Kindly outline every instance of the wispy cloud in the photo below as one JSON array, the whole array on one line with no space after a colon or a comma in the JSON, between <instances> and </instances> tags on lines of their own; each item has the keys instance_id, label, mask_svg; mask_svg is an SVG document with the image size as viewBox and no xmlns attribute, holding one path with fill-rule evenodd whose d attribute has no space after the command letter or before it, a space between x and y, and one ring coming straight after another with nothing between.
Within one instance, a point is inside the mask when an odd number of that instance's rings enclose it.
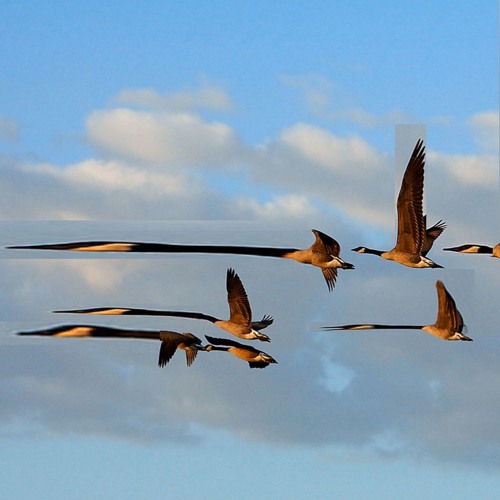
<instances>
[{"instance_id":1,"label":"wispy cloud","mask_svg":"<svg viewBox=\"0 0 500 500\"><path fill-rule=\"evenodd\" d=\"M297 76L284 75L280 78L284 84L290 87L298 89L301 93L307 108L314 115L334 121L346 122L358 125L362 127L371 128L392 125L399 123L415 122L415 118L403 110L393 109L379 115L368 111L360 106L352 93L342 88L338 85L324 77L319 75Z\"/></svg>"},{"instance_id":2,"label":"wispy cloud","mask_svg":"<svg viewBox=\"0 0 500 500\"><path fill-rule=\"evenodd\" d=\"M11 117L5 116L0 116L0 139L2 139L10 142L14 142L19 139L21 127L17 120Z\"/></svg>"},{"instance_id":3,"label":"wispy cloud","mask_svg":"<svg viewBox=\"0 0 500 500\"><path fill-rule=\"evenodd\" d=\"M161 111L178 112L192 111L200 109L210 109L220 111L226 111L232 109L233 106L230 97L221 89L214 86L209 86L205 85L200 88L189 91L170 92L162 94L151 88L133 89L122 90L114 99L117 103L122 104L143 107Z\"/></svg>"},{"instance_id":4,"label":"wispy cloud","mask_svg":"<svg viewBox=\"0 0 500 500\"><path fill-rule=\"evenodd\" d=\"M486 111L475 115L469 120L474 134L475 139L482 148L488 152L494 153L498 156L499 144L499 136L500 132L499 125L499 111Z\"/></svg>"}]
</instances>

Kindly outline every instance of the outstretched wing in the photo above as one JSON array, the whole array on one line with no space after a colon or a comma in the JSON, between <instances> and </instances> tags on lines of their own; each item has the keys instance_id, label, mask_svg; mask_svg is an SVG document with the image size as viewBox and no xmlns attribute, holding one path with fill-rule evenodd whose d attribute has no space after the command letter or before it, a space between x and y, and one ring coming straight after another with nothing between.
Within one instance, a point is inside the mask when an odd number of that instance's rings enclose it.
<instances>
[{"instance_id":1,"label":"outstretched wing","mask_svg":"<svg viewBox=\"0 0 500 500\"><path fill-rule=\"evenodd\" d=\"M425 231L423 211L423 197L424 177L425 155L425 147L423 141L419 139L415 147L404 174L397 202L398 230L397 237L396 250L410 253L415 253L420 254L424 245L425 235Z\"/></svg>"},{"instance_id":2,"label":"outstretched wing","mask_svg":"<svg viewBox=\"0 0 500 500\"><path fill-rule=\"evenodd\" d=\"M161 331L159 335L162 342L160 349L159 360L159 366L164 366L171 358L174 354L176 349L183 349L186 354L186 362L188 367L192 365L197 355L202 343L202 340L191 333L179 333L171 331Z\"/></svg>"},{"instance_id":3,"label":"outstretched wing","mask_svg":"<svg viewBox=\"0 0 500 500\"><path fill-rule=\"evenodd\" d=\"M442 281L438 280L436 283L436 287L438 296L438 313L435 325L439 328L444 328L461 333L464 326L463 318L458 310L453 298L446 289Z\"/></svg>"},{"instance_id":4,"label":"outstretched wing","mask_svg":"<svg viewBox=\"0 0 500 500\"><path fill-rule=\"evenodd\" d=\"M272 317L268 315L264 315L262 319L260 321L256 322L252 322L251 325L253 329L260 330L264 329L273 323L273 317Z\"/></svg>"},{"instance_id":5,"label":"outstretched wing","mask_svg":"<svg viewBox=\"0 0 500 500\"><path fill-rule=\"evenodd\" d=\"M340 254L340 245L336 240L322 232L315 229L312 229L316 239L313 245L312 250L324 253L338 257Z\"/></svg>"},{"instance_id":6,"label":"outstretched wing","mask_svg":"<svg viewBox=\"0 0 500 500\"><path fill-rule=\"evenodd\" d=\"M426 235L424 244L421 251L421 255L426 256L426 255L432 247L435 240L440 236L447 226L446 227L446 223L441 220L439 220L435 225L430 228L426 229ZM426 217L424 214L424 227L426 227Z\"/></svg>"},{"instance_id":7,"label":"outstretched wing","mask_svg":"<svg viewBox=\"0 0 500 500\"><path fill-rule=\"evenodd\" d=\"M239 277L233 269L229 268L227 271L226 282L226 287L228 295L228 301L230 312L230 321L243 325L250 325L252 314L248 298L243 285Z\"/></svg>"}]
</instances>

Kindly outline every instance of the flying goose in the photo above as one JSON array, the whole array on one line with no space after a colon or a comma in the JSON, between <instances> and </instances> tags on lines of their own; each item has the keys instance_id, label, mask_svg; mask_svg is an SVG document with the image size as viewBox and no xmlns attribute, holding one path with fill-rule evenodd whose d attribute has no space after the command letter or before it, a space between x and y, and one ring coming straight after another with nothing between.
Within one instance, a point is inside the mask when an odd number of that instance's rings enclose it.
<instances>
[{"instance_id":1,"label":"flying goose","mask_svg":"<svg viewBox=\"0 0 500 500\"><path fill-rule=\"evenodd\" d=\"M340 257L340 245L336 240L317 230L311 229L315 236L315 241L308 249L261 247L217 245L195 245L131 242L96 241L65 243L8 246L9 249L63 250L78 251L113 252L145 252L168 253L198 253L246 255L292 259L300 263L309 264L321 268L329 290L333 290L337 276L337 268L354 269L353 265L343 261Z\"/></svg>"},{"instance_id":2,"label":"flying goose","mask_svg":"<svg viewBox=\"0 0 500 500\"><path fill-rule=\"evenodd\" d=\"M208 351L216 350L217 351L226 351L243 360L248 362L250 368L264 368L273 363L277 363L277 361L269 355L251 346L245 345L238 342L226 339L215 338L205 335L205 337L209 343L207 346L203 347L203 350Z\"/></svg>"},{"instance_id":3,"label":"flying goose","mask_svg":"<svg viewBox=\"0 0 500 500\"><path fill-rule=\"evenodd\" d=\"M444 340L454 340L471 341L474 340L462 333L465 327L462 317L456 306L455 302L453 298L446 289L442 281L437 280L436 286L438 297L438 310L437 319L435 323L431 325L393 325L371 324L353 324L349 325L322 327L326 330L354 330L377 329L419 329Z\"/></svg>"},{"instance_id":4,"label":"flying goose","mask_svg":"<svg viewBox=\"0 0 500 500\"><path fill-rule=\"evenodd\" d=\"M423 141L419 139L416 144L404 174L397 202L398 231L395 247L389 251L376 250L361 246L352 249L352 251L376 255L388 260L392 260L409 267L420 268L428 267L435 268L443 268L425 256L434 243L434 241L442 232L446 226L441 220L431 228L426 231L426 218L423 214L423 192L424 182L425 148Z\"/></svg>"},{"instance_id":5,"label":"flying goose","mask_svg":"<svg viewBox=\"0 0 500 500\"><path fill-rule=\"evenodd\" d=\"M229 268L226 275L226 285L230 314L229 320L222 320L215 317L201 313L181 311L170 311L114 307L108 308L104 307L98 308L53 311L56 313L83 313L105 315L141 315L162 316L179 317L206 320L236 336L247 340L254 339L269 342L270 338L258 330L269 326L273 321L273 317L265 315L260 322L251 322L252 314L250 304L244 287L239 277L233 269Z\"/></svg>"},{"instance_id":6,"label":"flying goose","mask_svg":"<svg viewBox=\"0 0 500 500\"><path fill-rule=\"evenodd\" d=\"M76 324L78 325L63 325L39 330L18 332L18 335L25 336L79 337L120 338L145 339L160 340L161 342L158 363L159 368L165 366L170 360L177 349L185 350L187 366L191 366L195 359L199 350L202 350L202 340L191 333L179 333L171 331L127 330L109 327Z\"/></svg>"},{"instance_id":7,"label":"flying goose","mask_svg":"<svg viewBox=\"0 0 500 500\"><path fill-rule=\"evenodd\" d=\"M450 251L462 253L488 254L489 254L493 257L500 258L500 243L498 243L493 247L483 245L471 244L467 244L456 247L444 248L443 251Z\"/></svg>"}]
</instances>

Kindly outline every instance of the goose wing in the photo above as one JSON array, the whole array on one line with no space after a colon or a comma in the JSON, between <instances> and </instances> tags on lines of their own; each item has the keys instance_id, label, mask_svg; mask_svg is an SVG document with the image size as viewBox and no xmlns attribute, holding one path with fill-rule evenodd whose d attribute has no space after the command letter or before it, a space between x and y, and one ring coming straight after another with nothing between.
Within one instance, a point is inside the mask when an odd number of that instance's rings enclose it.
<instances>
[{"instance_id":1,"label":"goose wing","mask_svg":"<svg viewBox=\"0 0 500 500\"><path fill-rule=\"evenodd\" d=\"M419 139L415 147L404 174L397 202L398 229L397 238L395 249L404 252L420 254L424 243L425 235L425 231L423 211L423 197L425 154L425 147L423 141Z\"/></svg>"},{"instance_id":2,"label":"goose wing","mask_svg":"<svg viewBox=\"0 0 500 500\"><path fill-rule=\"evenodd\" d=\"M322 232L315 229L312 229L316 239L311 248L313 252L320 256L325 256L325 262L331 261L330 256L340 257L340 245L336 240ZM332 268L322 267L322 272L328 287L329 291L333 291L337 277L337 268Z\"/></svg>"},{"instance_id":3,"label":"goose wing","mask_svg":"<svg viewBox=\"0 0 500 500\"><path fill-rule=\"evenodd\" d=\"M334 289L337 277L337 269L335 268L328 268L324 267L326 268L321 268L324 277L330 292Z\"/></svg>"},{"instance_id":4,"label":"goose wing","mask_svg":"<svg viewBox=\"0 0 500 500\"><path fill-rule=\"evenodd\" d=\"M441 220L440 219L437 223L430 228L426 229L426 235L424 243L422 249L421 253L424 257L428 253L431 248L434 242L442 233L446 228L446 223ZM426 217L424 214L424 227L426 227Z\"/></svg>"},{"instance_id":5,"label":"goose wing","mask_svg":"<svg viewBox=\"0 0 500 500\"><path fill-rule=\"evenodd\" d=\"M227 271L226 282L226 287L228 295L228 301L230 312L230 321L242 325L246 325L250 326L252 314L249 301L243 285L239 277L233 269L229 268Z\"/></svg>"},{"instance_id":6,"label":"goose wing","mask_svg":"<svg viewBox=\"0 0 500 500\"><path fill-rule=\"evenodd\" d=\"M340 245L336 240L322 232L315 229L312 229L316 239L312 246L312 250L317 252L324 253L338 257L340 254Z\"/></svg>"},{"instance_id":7,"label":"goose wing","mask_svg":"<svg viewBox=\"0 0 500 500\"><path fill-rule=\"evenodd\" d=\"M159 336L161 343L159 355L158 366L163 367L168 363L175 353L178 348L184 349L186 353L186 357L187 365L190 366L196 358L198 351L197 345L201 345L202 340L189 333L183 334L171 331L160 331Z\"/></svg>"},{"instance_id":8,"label":"goose wing","mask_svg":"<svg viewBox=\"0 0 500 500\"><path fill-rule=\"evenodd\" d=\"M255 352L259 352L254 347L246 345L230 339L215 338L207 335L205 335L206 340L211 344L216 345L228 346L233 347L240 348Z\"/></svg>"},{"instance_id":9,"label":"goose wing","mask_svg":"<svg viewBox=\"0 0 500 500\"><path fill-rule=\"evenodd\" d=\"M436 287L438 296L438 314L435 326L439 328L444 328L452 331L461 333L464 325L463 318L459 311L453 298L446 289L442 281L438 280L436 283Z\"/></svg>"},{"instance_id":10,"label":"goose wing","mask_svg":"<svg viewBox=\"0 0 500 500\"><path fill-rule=\"evenodd\" d=\"M260 360L256 361L249 361L248 363L251 369L252 368L266 368L270 363L266 361Z\"/></svg>"},{"instance_id":11,"label":"goose wing","mask_svg":"<svg viewBox=\"0 0 500 500\"><path fill-rule=\"evenodd\" d=\"M264 329L273 323L273 319L274 318L269 315L264 315L262 319L260 321L256 322L252 322L251 325L253 329L260 330Z\"/></svg>"}]
</instances>

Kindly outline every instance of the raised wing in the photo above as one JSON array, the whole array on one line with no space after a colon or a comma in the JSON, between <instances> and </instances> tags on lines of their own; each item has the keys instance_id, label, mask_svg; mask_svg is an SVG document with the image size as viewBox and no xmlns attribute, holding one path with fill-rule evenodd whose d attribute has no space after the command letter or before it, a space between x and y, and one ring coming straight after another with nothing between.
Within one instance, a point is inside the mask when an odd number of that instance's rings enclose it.
<instances>
[{"instance_id":1,"label":"raised wing","mask_svg":"<svg viewBox=\"0 0 500 500\"><path fill-rule=\"evenodd\" d=\"M397 238L395 249L404 252L420 254L424 245L425 235L425 229L423 211L423 197L424 177L425 155L425 147L423 141L419 139L415 147L404 174L397 202L398 229Z\"/></svg>"},{"instance_id":2,"label":"raised wing","mask_svg":"<svg viewBox=\"0 0 500 500\"><path fill-rule=\"evenodd\" d=\"M229 268L227 271L226 283L226 287L228 295L228 301L230 312L230 321L238 324L250 326L252 314L249 301L243 285L239 277L233 269Z\"/></svg>"},{"instance_id":3,"label":"raised wing","mask_svg":"<svg viewBox=\"0 0 500 500\"><path fill-rule=\"evenodd\" d=\"M464 326L463 318L458 310L453 298L446 289L442 281L438 280L436 283L436 287L438 296L438 314L435 326L439 328L444 328L452 331L461 333Z\"/></svg>"},{"instance_id":4,"label":"raised wing","mask_svg":"<svg viewBox=\"0 0 500 500\"><path fill-rule=\"evenodd\" d=\"M435 240L440 236L447 226L446 227L446 223L441 220L440 219L437 223L430 228L426 229L425 236L425 240L422 249L421 253L424 257L428 253L431 248ZM424 216L424 227L426 227L426 216Z\"/></svg>"},{"instance_id":5,"label":"raised wing","mask_svg":"<svg viewBox=\"0 0 500 500\"><path fill-rule=\"evenodd\" d=\"M340 245L336 240L322 232L314 229L311 229L316 238L311 250L324 253L338 257L340 254Z\"/></svg>"},{"instance_id":6,"label":"raised wing","mask_svg":"<svg viewBox=\"0 0 500 500\"><path fill-rule=\"evenodd\" d=\"M265 314L261 320L256 322L252 322L251 325L253 329L260 330L264 329L273 323L273 317L266 315Z\"/></svg>"}]
</instances>

